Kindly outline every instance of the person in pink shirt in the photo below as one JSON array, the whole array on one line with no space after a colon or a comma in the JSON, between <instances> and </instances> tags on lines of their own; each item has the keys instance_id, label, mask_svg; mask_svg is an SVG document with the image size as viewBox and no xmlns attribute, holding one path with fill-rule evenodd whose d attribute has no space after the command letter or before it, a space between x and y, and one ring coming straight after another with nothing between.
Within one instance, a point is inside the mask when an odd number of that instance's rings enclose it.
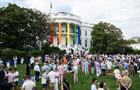
<instances>
[{"instance_id":1,"label":"person in pink shirt","mask_svg":"<svg viewBox=\"0 0 140 90\"><path fill-rule=\"evenodd\" d=\"M60 62L57 68L59 75L59 83L63 84L63 69L64 71L62 64Z\"/></svg>"}]
</instances>

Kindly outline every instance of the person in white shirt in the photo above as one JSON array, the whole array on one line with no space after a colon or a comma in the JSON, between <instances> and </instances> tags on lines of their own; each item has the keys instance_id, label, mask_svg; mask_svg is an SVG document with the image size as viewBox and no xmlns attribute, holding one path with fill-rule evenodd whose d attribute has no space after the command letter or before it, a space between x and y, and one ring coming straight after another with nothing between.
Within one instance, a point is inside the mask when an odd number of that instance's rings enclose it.
<instances>
[{"instance_id":1,"label":"person in white shirt","mask_svg":"<svg viewBox=\"0 0 140 90\"><path fill-rule=\"evenodd\" d=\"M14 85L14 80L15 76L14 72L13 74L10 68L8 71L7 77L8 75L8 83L10 83L10 84ZM14 90L14 87L12 87L12 90Z\"/></svg>"},{"instance_id":2,"label":"person in white shirt","mask_svg":"<svg viewBox=\"0 0 140 90\"><path fill-rule=\"evenodd\" d=\"M38 83L39 79L40 71L39 63L37 61L35 66L34 67L35 75L35 79Z\"/></svg>"},{"instance_id":3,"label":"person in white shirt","mask_svg":"<svg viewBox=\"0 0 140 90\"><path fill-rule=\"evenodd\" d=\"M27 74L26 79L22 86L21 90L33 90L34 86L35 88L35 83L34 82L30 80L30 75L29 77Z\"/></svg>"},{"instance_id":4,"label":"person in white shirt","mask_svg":"<svg viewBox=\"0 0 140 90\"><path fill-rule=\"evenodd\" d=\"M110 60L108 60L107 63L107 68L110 74L112 68L112 64Z\"/></svg>"},{"instance_id":5,"label":"person in white shirt","mask_svg":"<svg viewBox=\"0 0 140 90\"><path fill-rule=\"evenodd\" d=\"M78 66L75 64L74 64L73 68L74 76L73 74L74 79L74 83L78 82Z\"/></svg>"},{"instance_id":6,"label":"person in white shirt","mask_svg":"<svg viewBox=\"0 0 140 90\"><path fill-rule=\"evenodd\" d=\"M58 86L59 76L59 72L58 74L57 69L55 69L56 76L55 79L55 86L54 90L58 90Z\"/></svg>"},{"instance_id":7,"label":"person in white shirt","mask_svg":"<svg viewBox=\"0 0 140 90\"><path fill-rule=\"evenodd\" d=\"M92 78L92 83L91 90L97 90L96 86L97 82L97 79L95 77L93 80Z\"/></svg>"},{"instance_id":8,"label":"person in white shirt","mask_svg":"<svg viewBox=\"0 0 140 90\"><path fill-rule=\"evenodd\" d=\"M14 72L15 77L14 80L16 90L18 90L18 78L19 74L17 70L17 67L16 69L15 67Z\"/></svg>"},{"instance_id":9,"label":"person in white shirt","mask_svg":"<svg viewBox=\"0 0 140 90\"><path fill-rule=\"evenodd\" d=\"M79 65L80 59L77 57L76 61L75 61L77 65Z\"/></svg>"},{"instance_id":10,"label":"person in white shirt","mask_svg":"<svg viewBox=\"0 0 140 90\"><path fill-rule=\"evenodd\" d=\"M33 69L35 61L35 59L32 55L30 59L31 68Z\"/></svg>"},{"instance_id":11,"label":"person in white shirt","mask_svg":"<svg viewBox=\"0 0 140 90\"><path fill-rule=\"evenodd\" d=\"M42 78L41 83L43 87L43 90L46 90L48 86L47 78L47 74L46 70L43 70L42 74Z\"/></svg>"},{"instance_id":12,"label":"person in white shirt","mask_svg":"<svg viewBox=\"0 0 140 90\"><path fill-rule=\"evenodd\" d=\"M50 90L54 90L56 78L56 74L53 70L52 68L51 70L48 74L47 77L49 80L50 86Z\"/></svg>"},{"instance_id":13,"label":"person in white shirt","mask_svg":"<svg viewBox=\"0 0 140 90\"><path fill-rule=\"evenodd\" d=\"M17 68L17 56L15 56L14 58L13 56L14 63L14 67Z\"/></svg>"},{"instance_id":14,"label":"person in white shirt","mask_svg":"<svg viewBox=\"0 0 140 90\"><path fill-rule=\"evenodd\" d=\"M119 90L120 86L121 74L119 70L119 67L117 66L114 71L114 75L117 81L116 84L116 88Z\"/></svg>"},{"instance_id":15,"label":"person in white shirt","mask_svg":"<svg viewBox=\"0 0 140 90\"><path fill-rule=\"evenodd\" d=\"M12 72L10 68L8 71L8 83L9 83L13 84L14 82L15 74L13 73Z\"/></svg>"},{"instance_id":16,"label":"person in white shirt","mask_svg":"<svg viewBox=\"0 0 140 90\"><path fill-rule=\"evenodd\" d=\"M21 57L21 62L19 63L23 64L24 62L24 57Z\"/></svg>"},{"instance_id":17,"label":"person in white shirt","mask_svg":"<svg viewBox=\"0 0 140 90\"><path fill-rule=\"evenodd\" d=\"M10 63L8 62L6 62L6 65L9 70L10 68Z\"/></svg>"}]
</instances>

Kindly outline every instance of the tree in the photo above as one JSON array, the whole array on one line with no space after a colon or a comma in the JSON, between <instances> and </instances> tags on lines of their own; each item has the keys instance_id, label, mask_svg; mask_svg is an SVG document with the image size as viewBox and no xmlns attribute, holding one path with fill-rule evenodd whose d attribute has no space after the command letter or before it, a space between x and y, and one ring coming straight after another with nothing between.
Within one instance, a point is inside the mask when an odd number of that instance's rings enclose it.
<instances>
[{"instance_id":1,"label":"tree","mask_svg":"<svg viewBox=\"0 0 140 90\"><path fill-rule=\"evenodd\" d=\"M0 8L0 47L6 48L4 47L16 49L17 48L22 48L24 44L24 43L26 40L26 38L24 38L25 33L23 32L29 28L28 25L29 20L27 14L23 11L25 10L19 7L14 4L12 5L13 4L9 4L7 8Z\"/></svg>"},{"instance_id":2,"label":"tree","mask_svg":"<svg viewBox=\"0 0 140 90\"><path fill-rule=\"evenodd\" d=\"M43 44L44 39L49 45L50 43L50 36L52 31L51 28L51 24L53 24L53 20L51 19L49 13L47 16L46 14L39 11L40 10L31 9L27 9L27 11L29 18L31 21L29 24L30 28L29 32L31 33L27 33L26 37L27 35L27 37L29 36L33 36L34 38L34 42L33 40L32 46L34 46L34 48L38 48L39 45L41 50L44 43ZM55 33L54 31L56 30L53 30L53 33ZM30 41L26 43L28 43L31 41L29 40L27 41Z\"/></svg>"},{"instance_id":3,"label":"tree","mask_svg":"<svg viewBox=\"0 0 140 90\"><path fill-rule=\"evenodd\" d=\"M44 40L46 40L48 44L49 43L51 31L50 28L51 24L53 23L49 15L46 15L46 14L34 9L22 8L14 4L9 4L8 7L6 7L0 8L0 42L0 47L7 48L18 49L22 48L27 47L39 48L39 44L41 41L41 47L42 45Z\"/></svg>"},{"instance_id":4,"label":"tree","mask_svg":"<svg viewBox=\"0 0 140 90\"><path fill-rule=\"evenodd\" d=\"M120 29L113 25L109 23L105 22L99 22L99 23L94 25L93 27L92 36L92 46L90 50L91 53L95 53L104 54L102 53L109 54L124 53L125 53L127 45L127 41L123 39L122 31Z\"/></svg>"}]
</instances>

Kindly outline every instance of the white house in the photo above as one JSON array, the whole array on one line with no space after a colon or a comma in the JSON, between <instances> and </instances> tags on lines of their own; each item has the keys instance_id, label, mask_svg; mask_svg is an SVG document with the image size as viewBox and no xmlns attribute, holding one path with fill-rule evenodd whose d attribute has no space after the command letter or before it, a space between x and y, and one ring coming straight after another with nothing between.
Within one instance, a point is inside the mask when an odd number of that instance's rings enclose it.
<instances>
[{"instance_id":1,"label":"white house","mask_svg":"<svg viewBox=\"0 0 140 90\"><path fill-rule=\"evenodd\" d=\"M51 39L52 42L51 43L52 45L58 47L62 50L66 50L67 53L82 53L84 51L89 51L89 49L91 45L91 33L93 24L88 23L84 22L82 22L80 17L71 13L61 12L57 12L59 13L53 14L51 15L51 19L52 17L55 21L55 24L54 24L56 32L56 35L52 36Z\"/></svg>"}]
</instances>

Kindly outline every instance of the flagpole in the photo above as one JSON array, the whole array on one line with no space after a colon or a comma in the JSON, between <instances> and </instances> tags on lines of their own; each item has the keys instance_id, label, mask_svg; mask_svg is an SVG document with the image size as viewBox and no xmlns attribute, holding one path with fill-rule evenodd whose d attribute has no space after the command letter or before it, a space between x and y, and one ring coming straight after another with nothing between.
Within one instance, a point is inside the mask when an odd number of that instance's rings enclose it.
<instances>
[{"instance_id":1,"label":"flagpole","mask_svg":"<svg viewBox=\"0 0 140 90\"><path fill-rule=\"evenodd\" d=\"M50 1L50 12L49 10L50 19L52 19L51 14L52 8L52 4L51 0ZM51 38L51 42L50 46L53 46L53 33L51 33L51 37L50 40ZM51 23L51 30L53 30L53 25Z\"/></svg>"},{"instance_id":2,"label":"flagpole","mask_svg":"<svg viewBox=\"0 0 140 90\"><path fill-rule=\"evenodd\" d=\"M52 4L51 0L50 1L50 11L49 12L51 18L52 5Z\"/></svg>"}]
</instances>

